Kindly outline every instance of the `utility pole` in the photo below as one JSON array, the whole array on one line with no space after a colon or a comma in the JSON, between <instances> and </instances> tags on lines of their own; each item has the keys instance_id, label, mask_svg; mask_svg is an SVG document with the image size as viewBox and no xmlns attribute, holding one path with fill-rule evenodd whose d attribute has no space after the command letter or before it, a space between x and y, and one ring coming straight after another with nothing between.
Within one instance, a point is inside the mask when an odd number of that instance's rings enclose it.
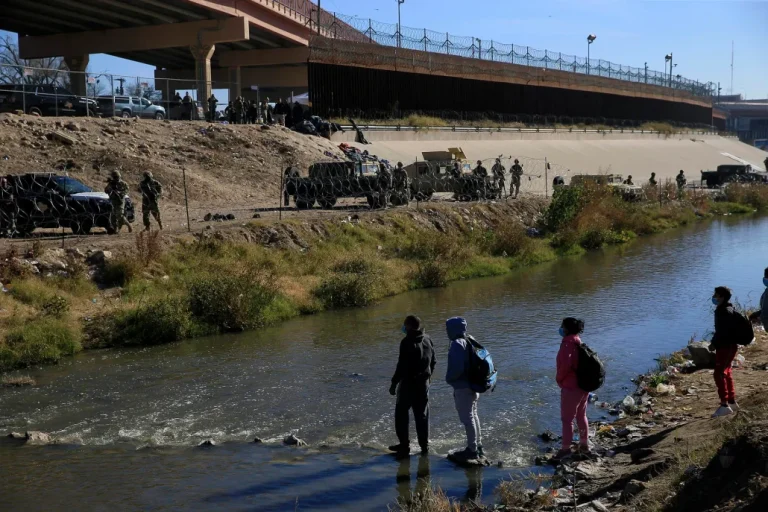
<instances>
[{"instance_id":1,"label":"utility pole","mask_svg":"<svg viewBox=\"0 0 768 512\"><path fill-rule=\"evenodd\" d=\"M318 0L318 6L317 11L318 9L317 18L317 32L319 36L321 32L321 24L320 26L321 18L321 0Z\"/></svg>"},{"instance_id":2,"label":"utility pole","mask_svg":"<svg viewBox=\"0 0 768 512\"><path fill-rule=\"evenodd\" d=\"M734 93L734 84L733 86L734 78L734 42L732 39L732 49L731 70L731 75L730 90L730 94L733 95Z\"/></svg>"},{"instance_id":3,"label":"utility pole","mask_svg":"<svg viewBox=\"0 0 768 512\"><path fill-rule=\"evenodd\" d=\"M125 81L125 78L118 78L114 80L120 83L120 86L118 92L121 95L125 94L124 93L124 89L123 85Z\"/></svg>"},{"instance_id":4,"label":"utility pole","mask_svg":"<svg viewBox=\"0 0 768 512\"><path fill-rule=\"evenodd\" d=\"M645 82L647 85L648 81L648 64L649 63L645 62L645 67L644 65L645 71Z\"/></svg>"},{"instance_id":5,"label":"utility pole","mask_svg":"<svg viewBox=\"0 0 768 512\"><path fill-rule=\"evenodd\" d=\"M401 5L406 1L404 0L397 0L398 2L398 17L397 38L398 48L402 48L402 44L401 21Z\"/></svg>"},{"instance_id":6,"label":"utility pole","mask_svg":"<svg viewBox=\"0 0 768 512\"><path fill-rule=\"evenodd\" d=\"M597 35L591 34L587 37L588 44L588 48L587 69L587 74L590 74L590 51L591 45L595 40Z\"/></svg>"}]
</instances>

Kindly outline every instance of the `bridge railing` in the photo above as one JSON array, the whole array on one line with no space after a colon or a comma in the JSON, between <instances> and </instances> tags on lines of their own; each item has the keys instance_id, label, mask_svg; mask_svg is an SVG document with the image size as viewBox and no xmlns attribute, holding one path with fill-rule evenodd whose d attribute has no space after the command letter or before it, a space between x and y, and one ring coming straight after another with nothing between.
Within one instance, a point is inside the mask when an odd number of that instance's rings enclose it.
<instances>
[{"instance_id":1,"label":"bridge railing","mask_svg":"<svg viewBox=\"0 0 768 512\"><path fill-rule=\"evenodd\" d=\"M321 18L325 34L335 38L369 42L385 46L478 59L608 78L642 84L654 85L684 91L696 96L713 97L717 88L713 82L702 82L663 72L651 70L647 66L640 68L614 63L600 59L590 59L548 50L541 50L525 46L466 36L460 36L424 29L405 27L398 28L398 24L389 24L367 19L335 13ZM281 0L287 2L303 0Z\"/></svg>"}]
</instances>

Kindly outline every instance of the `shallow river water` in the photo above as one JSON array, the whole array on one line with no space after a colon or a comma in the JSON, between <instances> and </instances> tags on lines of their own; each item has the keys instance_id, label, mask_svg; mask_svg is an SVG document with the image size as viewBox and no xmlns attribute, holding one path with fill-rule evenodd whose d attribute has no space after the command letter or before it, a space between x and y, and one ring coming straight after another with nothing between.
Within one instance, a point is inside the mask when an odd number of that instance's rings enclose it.
<instances>
[{"instance_id":1,"label":"shallow river water","mask_svg":"<svg viewBox=\"0 0 768 512\"><path fill-rule=\"evenodd\" d=\"M496 481L524 468L541 448L534 436L548 427L559 432L559 394L553 378L559 323L564 316L577 315L586 319L585 341L600 352L609 373L599 400L618 401L629 391L631 377L653 366L655 356L681 348L693 334L704 335L713 327L710 298L714 285L730 285L741 303L756 303L762 290L762 270L768 263L768 218L722 219L628 245L529 269L509 276L451 284L447 289L419 291L391 298L371 308L333 312L298 319L259 332L203 339L147 349L88 352L56 366L30 372L39 385L32 389L0 389L0 432L38 430L53 433L63 444L48 447L18 446L0 441L0 510L383 510L398 497L427 482L439 484L453 497L479 497L490 502ZM449 449L461 447L463 436L448 387L443 381L448 345L443 321L454 314L467 317L471 333L491 350L501 376L496 391L481 396L480 411L485 451L506 468L466 471L454 467L443 458ZM384 452L393 442L393 399L387 392L396 360L401 322L407 312L421 315L435 343L439 359L431 394L431 441L436 454L399 461ZM291 432L308 441L310 449L290 449L277 442ZM218 445L210 449L194 448L199 441L212 438ZM606 412L590 406L590 417L601 418ZM256 435L268 442L262 446L249 443Z\"/></svg>"}]
</instances>

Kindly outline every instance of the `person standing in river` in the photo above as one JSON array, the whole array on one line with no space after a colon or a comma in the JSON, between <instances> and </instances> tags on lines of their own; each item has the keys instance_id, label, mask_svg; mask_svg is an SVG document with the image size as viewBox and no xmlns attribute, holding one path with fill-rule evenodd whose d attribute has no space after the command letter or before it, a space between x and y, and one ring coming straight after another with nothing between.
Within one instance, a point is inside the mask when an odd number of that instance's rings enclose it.
<instances>
[{"instance_id":1,"label":"person standing in river","mask_svg":"<svg viewBox=\"0 0 768 512\"><path fill-rule=\"evenodd\" d=\"M713 376L717 387L720 405L713 415L715 417L730 415L740 410L736 400L735 389L732 374L732 364L738 352L738 315L730 301L732 293L728 287L720 286L715 289L712 298L712 302L716 307L714 315L715 330L709 349L715 352L715 367Z\"/></svg>"},{"instance_id":2,"label":"person standing in river","mask_svg":"<svg viewBox=\"0 0 768 512\"><path fill-rule=\"evenodd\" d=\"M397 395L395 411L395 428L399 443L389 446L389 450L401 455L410 454L409 423L409 410L413 410L418 440L422 454L427 454L429 449L429 388L436 361L432 340L426 335L421 321L418 317L411 315L405 319L402 329L405 336L400 343L398 360L389 391L391 395Z\"/></svg>"},{"instance_id":3,"label":"person standing in river","mask_svg":"<svg viewBox=\"0 0 768 512\"><path fill-rule=\"evenodd\" d=\"M759 303L761 308L750 315L750 321L755 322L760 321L765 330L768 331L768 266L764 271L763 284L766 288L762 295Z\"/></svg>"},{"instance_id":4,"label":"person standing in river","mask_svg":"<svg viewBox=\"0 0 768 512\"><path fill-rule=\"evenodd\" d=\"M556 362L557 369L556 376L556 381L561 390L562 447L554 457L558 459L570 455L573 438L573 423L575 419L579 432L579 451L583 453L589 453L589 427L586 413L589 393L581 389L578 384L577 371L579 356L580 335L584 329L584 324L583 320L570 317L563 320L559 332L562 339Z\"/></svg>"},{"instance_id":5,"label":"person standing in river","mask_svg":"<svg viewBox=\"0 0 768 512\"><path fill-rule=\"evenodd\" d=\"M446 382L452 386L455 405L460 420L465 428L467 439L467 446L463 451L452 453L453 457L466 460L474 460L484 456L481 437L481 428L478 413L479 394L470 388L468 369L468 357L467 324L465 318L455 317L446 321L446 328L448 336L451 341L448 358L448 365L446 375Z\"/></svg>"}]
</instances>

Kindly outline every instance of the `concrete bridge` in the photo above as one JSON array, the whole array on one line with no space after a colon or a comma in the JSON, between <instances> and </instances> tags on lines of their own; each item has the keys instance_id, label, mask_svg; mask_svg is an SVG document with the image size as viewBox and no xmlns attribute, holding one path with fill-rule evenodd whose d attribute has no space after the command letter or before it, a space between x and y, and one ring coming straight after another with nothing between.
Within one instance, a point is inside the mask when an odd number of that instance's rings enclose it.
<instances>
[{"instance_id":1,"label":"concrete bridge","mask_svg":"<svg viewBox=\"0 0 768 512\"><path fill-rule=\"evenodd\" d=\"M309 91L315 111L323 115L359 111L385 111L396 104L402 110L440 110L635 120L666 120L709 125L713 119L711 96L701 95L695 87L665 87L647 82L631 81L602 76L577 74L564 69L543 68L476 58L388 46L331 14L306 0L3 0L0 28L19 33L20 56L25 59L64 56L70 71L85 71L91 53L103 53L155 65L155 88L165 91L190 89L188 80L194 81L198 99L206 99L214 88L229 88L231 98L241 95L253 97L252 84L274 97ZM84 75L72 76L72 91L83 96L87 88Z\"/></svg>"}]
</instances>

